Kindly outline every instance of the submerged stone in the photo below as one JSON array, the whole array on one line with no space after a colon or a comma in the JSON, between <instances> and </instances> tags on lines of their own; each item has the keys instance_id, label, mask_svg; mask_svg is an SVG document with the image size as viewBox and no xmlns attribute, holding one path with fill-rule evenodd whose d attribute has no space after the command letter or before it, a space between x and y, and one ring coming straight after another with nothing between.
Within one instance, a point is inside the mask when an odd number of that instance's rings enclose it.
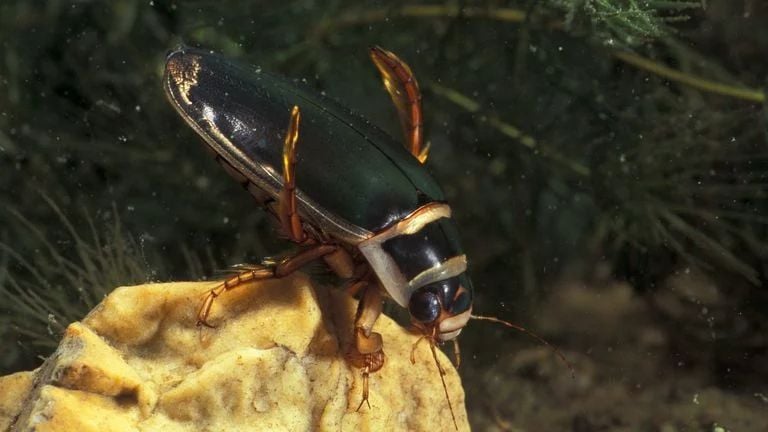
<instances>
[{"instance_id":1,"label":"submerged stone","mask_svg":"<svg viewBox=\"0 0 768 432\"><path fill-rule=\"evenodd\" d=\"M370 409L365 405L357 412L362 393L361 371L346 362L345 355L350 345L356 302L343 293L312 284L304 275L239 287L218 297L209 319L216 329L196 328L196 314L202 299L215 282L152 284L118 288L80 322L70 324L57 350L38 370L0 377L0 431L186 431L209 430L271 431L339 431L376 430L441 431L454 429L439 374L426 343L421 343L415 354L416 364L410 362L411 348L418 338L383 315L374 329L383 335L387 360L382 370L370 376ZM459 427L468 430L463 390L457 373L447 358L438 352L441 363L447 372L446 381Z\"/></svg>"}]
</instances>

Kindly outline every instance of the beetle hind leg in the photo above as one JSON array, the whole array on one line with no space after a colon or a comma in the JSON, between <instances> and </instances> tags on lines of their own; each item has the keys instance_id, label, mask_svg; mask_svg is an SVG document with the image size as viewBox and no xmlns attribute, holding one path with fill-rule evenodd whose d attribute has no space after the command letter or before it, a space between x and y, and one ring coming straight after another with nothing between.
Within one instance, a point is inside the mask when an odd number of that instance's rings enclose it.
<instances>
[{"instance_id":1,"label":"beetle hind leg","mask_svg":"<svg viewBox=\"0 0 768 432\"><path fill-rule=\"evenodd\" d=\"M284 231L288 236L290 240L296 243L302 243L307 240L307 236L304 231L300 217L297 210L295 169L296 161L296 146L299 135L300 111L298 106L294 106L291 111L290 121L285 135L283 153L283 187L280 194L278 210L278 216L282 227Z\"/></svg>"},{"instance_id":2,"label":"beetle hind leg","mask_svg":"<svg viewBox=\"0 0 768 432\"><path fill-rule=\"evenodd\" d=\"M415 77L409 66L393 53L380 47L372 47L370 51L371 58L380 73L383 83L397 110L405 140L405 146L414 157L422 164L426 162L428 156L429 144L423 144L423 120L421 98L421 93Z\"/></svg>"}]
</instances>

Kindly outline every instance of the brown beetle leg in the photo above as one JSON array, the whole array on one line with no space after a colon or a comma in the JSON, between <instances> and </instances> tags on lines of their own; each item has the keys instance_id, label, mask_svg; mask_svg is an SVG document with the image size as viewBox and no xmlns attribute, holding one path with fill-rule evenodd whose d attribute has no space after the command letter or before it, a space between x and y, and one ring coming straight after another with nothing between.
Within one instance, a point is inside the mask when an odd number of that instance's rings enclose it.
<instances>
[{"instance_id":1,"label":"brown beetle leg","mask_svg":"<svg viewBox=\"0 0 768 432\"><path fill-rule=\"evenodd\" d=\"M198 311L197 326L213 327L207 320L210 314L211 308L216 298L225 292L254 281L261 280L284 277L294 272L308 263L314 260L335 252L339 249L336 245L320 244L306 249L286 258L274 265L254 266L231 277L225 280L214 288L210 290L206 297L203 301Z\"/></svg>"},{"instance_id":2,"label":"brown beetle leg","mask_svg":"<svg viewBox=\"0 0 768 432\"><path fill-rule=\"evenodd\" d=\"M354 344L348 352L348 358L353 365L362 369L363 387L362 399L357 408L358 412L365 402L370 408L369 395L369 375L381 369L384 365L385 357L383 350L383 342L381 334L371 331L382 310L383 300L380 287L376 284L368 284L358 304L354 330Z\"/></svg>"},{"instance_id":3,"label":"brown beetle leg","mask_svg":"<svg viewBox=\"0 0 768 432\"><path fill-rule=\"evenodd\" d=\"M344 290L350 297L356 297L358 293L362 291L368 284L368 282L361 280L353 280L345 285Z\"/></svg>"},{"instance_id":4,"label":"brown beetle leg","mask_svg":"<svg viewBox=\"0 0 768 432\"><path fill-rule=\"evenodd\" d=\"M324 256L323 258L327 266L338 276L343 279L349 279L355 276L356 267L352 257L348 251L340 247L334 252Z\"/></svg>"},{"instance_id":5,"label":"brown beetle leg","mask_svg":"<svg viewBox=\"0 0 768 432\"><path fill-rule=\"evenodd\" d=\"M423 145L423 135L421 95L417 81L409 66L393 53L380 47L373 47L370 51L371 58L381 75L384 84L397 110L405 140L405 146L420 163L425 163L428 156L429 144Z\"/></svg>"},{"instance_id":6,"label":"brown beetle leg","mask_svg":"<svg viewBox=\"0 0 768 432\"><path fill-rule=\"evenodd\" d=\"M461 364L461 353L457 337L452 340L453 343L454 353L455 368L458 370Z\"/></svg>"},{"instance_id":7,"label":"brown beetle leg","mask_svg":"<svg viewBox=\"0 0 768 432\"><path fill-rule=\"evenodd\" d=\"M301 220L297 212L295 168L296 162L296 145L299 135L300 111L298 106L294 106L291 112L291 116L284 140L283 157L283 188L280 194L278 210L278 216L283 229L291 241L298 243L304 242L307 238L302 226Z\"/></svg>"}]
</instances>

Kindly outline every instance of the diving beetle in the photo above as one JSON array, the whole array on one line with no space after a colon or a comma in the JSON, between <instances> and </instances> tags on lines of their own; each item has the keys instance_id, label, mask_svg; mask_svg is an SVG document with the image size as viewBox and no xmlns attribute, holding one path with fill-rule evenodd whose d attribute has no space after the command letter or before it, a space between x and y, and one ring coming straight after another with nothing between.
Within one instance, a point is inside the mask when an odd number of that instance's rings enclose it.
<instances>
[{"instance_id":1,"label":"diving beetle","mask_svg":"<svg viewBox=\"0 0 768 432\"><path fill-rule=\"evenodd\" d=\"M288 80L251 67L243 66L205 50L180 48L167 55L164 79L165 92L176 111L201 136L222 167L276 217L284 234L300 247L299 252L278 262L245 268L210 291L198 310L198 324L207 326L212 303L220 295L249 281L284 277L312 261L322 258L331 270L347 281L348 291L360 297L354 325L354 346L348 357L363 373L363 395L358 409L368 401L368 375L381 369L385 360L382 337L372 330L387 296L409 311L411 322L430 343L436 363L435 344L455 340L470 318L485 319L517 326L489 317L472 316L473 288L467 273L467 260L461 246L451 210L440 187L424 167L429 147L424 144L420 89L408 65L388 50L373 46L369 53L397 110L406 144L401 146L379 128L335 102Z\"/></svg>"}]
</instances>

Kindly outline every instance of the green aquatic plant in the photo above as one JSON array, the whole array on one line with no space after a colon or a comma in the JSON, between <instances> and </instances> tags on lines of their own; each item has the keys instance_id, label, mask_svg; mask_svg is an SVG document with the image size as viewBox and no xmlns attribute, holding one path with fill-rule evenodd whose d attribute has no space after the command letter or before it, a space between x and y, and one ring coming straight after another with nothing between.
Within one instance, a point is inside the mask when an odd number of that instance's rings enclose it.
<instances>
[{"instance_id":1,"label":"green aquatic plant","mask_svg":"<svg viewBox=\"0 0 768 432\"><path fill-rule=\"evenodd\" d=\"M157 269L150 262L141 244L125 232L115 208L101 216L97 222L86 212L75 222L50 198L41 194L41 199L59 219L61 232L33 223L18 210L6 209L16 224L11 236L7 231L0 247L0 317L4 334L2 340L16 340L17 344L10 345L10 351L20 351L9 358L26 355L45 355L57 346L62 332L69 323L80 319L114 288L123 285L145 282L157 277ZM25 237L25 248L14 247L20 235Z\"/></svg>"},{"instance_id":2,"label":"green aquatic plant","mask_svg":"<svg viewBox=\"0 0 768 432\"><path fill-rule=\"evenodd\" d=\"M677 0L665 1L623 0L547 0L545 3L550 7L560 10L565 14L564 25L568 31L584 34L609 47L626 46L633 46L646 42L665 38L675 31L669 25L689 19L688 13L701 8L702 2Z\"/></svg>"},{"instance_id":3,"label":"green aquatic plant","mask_svg":"<svg viewBox=\"0 0 768 432\"><path fill-rule=\"evenodd\" d=\"M768 201L768 153L759 144L760 130L754 127L757 119L743 111L715 113L703 107L686 111L680 106L680 112L670 113L645 134L637 137L619 154L606 154L596 169L600 174L597 187L602 212L598 231L602 231L618 251L632 247L638 253L669 261L671 256L681 257L684 263L714 272L724 270L739 275L754 285L761 285L760 266L754 266L768 248L768 218L764 212ZM646 115L635 111L622 113L623 121L632 122ZM665 265L682 265L672 260Z\"/></svg>"}]
</instances>

